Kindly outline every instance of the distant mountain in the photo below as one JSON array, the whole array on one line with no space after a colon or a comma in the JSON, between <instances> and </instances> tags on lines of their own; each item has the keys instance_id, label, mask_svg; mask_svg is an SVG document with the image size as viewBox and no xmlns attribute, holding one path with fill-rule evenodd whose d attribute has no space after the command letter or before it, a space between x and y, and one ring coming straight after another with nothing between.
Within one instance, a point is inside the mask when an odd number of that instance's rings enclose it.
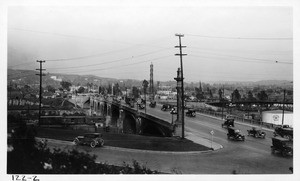
<instances>
[{"instance_id":1,"label":"distant mountain","mask_svg":"<svg viewBox=\"0 0 300 181\"><path fill-rule=\"evenodd\" d=\"M257 85L262 86L260 85L269 86L274 85L278 86L282 86L282 85L286 86L290 86L293 85L293 81L283 80L263 80L259 81L215 81L210 83L219 84L232 84L244 86L252 86Z\"/></svg>"},{"instance_id":2,"label":"distant mountain","mask_svg":"<svg viewBox=\"0 0 300 181\"><path fill-rule=\"evenodd\" d=\"M124 87L138 86L136 87L143 85L141 80L128 79L124 79L106 78L93 75L81 75L69 74L57 73L51 74L53 73L47 73L43 78L43 86L49 85L53 86L57 88L60 87L60 80L69 82L73 85L80 85L84 86L88 83L93 83L94 85L98 85L107 86L112 83L118 83L120 87L126 86ZM39 80L38 71L30 70L22 70L8 69L8 83L13 82L22 85L28 84L29 85L35 85L33 84L39 85ZM283 86L281 87L289 86L293 86L293 82L285 80L264 80L260 81L228 81L206 82L202 82L202 83L218 85L225 85L246 86ZM167 86L176 87L176 81L172 80L168 81L159 81L161 86ZM185 81L185 86L194 86L198 87L200 82L186 83ZM157 81L155 81L154 84L157 85Z\"/></svg>"}]
</instances>

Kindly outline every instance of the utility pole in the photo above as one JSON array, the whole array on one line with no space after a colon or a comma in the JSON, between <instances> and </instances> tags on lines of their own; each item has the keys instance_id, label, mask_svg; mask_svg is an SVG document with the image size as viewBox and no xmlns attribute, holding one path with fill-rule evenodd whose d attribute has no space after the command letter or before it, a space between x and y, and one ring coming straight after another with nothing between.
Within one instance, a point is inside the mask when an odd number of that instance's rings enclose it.
<instances>
[{"instance_id":1,"label":"utility pole","mask_svg":"<svg viewBox=\"0 0 300 181\"><path fill-rule=\"evenodd\" d=\"M45 63L45 61L41 60L37 60L38 63L40 63L40 68L35 70L39 70L40 72L39 74L35 74L40 76L40 83L39 98L39 124L40 126L41 118L41 111L42 95L42 76L44 76L46 75L41 72L47 69L42 69L42 63Z\"/></svg>"},{"instance_id":2,"label":"utility pole","mask_svg":"<svg viewBox=\"0 0 300 181\"><path fill-rule=\"evenodd\" d=\"M224 86L223 84L222 95L221 99L222 103L222 121L223 119L224 115L223 117L224 107Z\"/></svg>"},{"instance_id":3,"label":"utility pole","mask_svg":"<svg viewBox=\"0 0 300 181\"><path fill-rule=\"evenodd\" d=\"M183 73L183 67L182 56L186 56L188 54L183 54L182 52L182 48L186 48L186 46L182 46L181 43L181 37L185 37L184 36L183 34L175 34L175 36L178 36L179 40L179 46L175 46L175 48L179 48L180 52L179 54L175 54L176 56L180 56L181 73L181 77L180 75L181 81L181 94L182 104L181 109L182 113L181 117L182 121L182 140L184 137L184 87L183 78L184 80ZM178 111L180 111L179 109Z\"/></svg>"},{"instance_id":4,"label":"utility pole","mask_svg":"<svg viewBox=\"0 0 300 181\"><path fill-rule=\"evenodd\" d=\"M285 105L285 97L286 89L284 89L283 101L283 105L282 118L282 127L284 123L284 111L285 107L284 109Z\"/></svg>"}]
</instances>

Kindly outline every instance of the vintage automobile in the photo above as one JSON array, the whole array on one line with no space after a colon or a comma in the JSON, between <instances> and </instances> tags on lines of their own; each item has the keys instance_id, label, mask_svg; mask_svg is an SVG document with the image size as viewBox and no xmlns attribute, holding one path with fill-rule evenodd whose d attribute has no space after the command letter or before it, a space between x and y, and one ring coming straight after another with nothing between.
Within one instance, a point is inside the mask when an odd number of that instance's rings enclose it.
<instances>
[{"instance_id":1,"label":"vintage automobile","mask_svg":"<svg viewBox=\"0 0 300 181\"><path fill-rule=\"evenodd\" d=\"M125 103L131 107L132 109L134 107L135 99L134 98L126 97L125 98Z\"/></svg>"},{"instance_id":2,"label":"vintage automobile","mask_svg":"<svg viewBox=\"0 0 300 181\"><path fill-rule=\"evenodd\" d=\"M285 138L279 137L276 137L272 138L272 143L271 150L273 154L277 152L281 153L281 155L285 157L286 156L292 156L293 154L293 142L290 140Z\"/></svg>"},{"instance_id":3,"label":"vintage automobile","mask_svg":"<svg viewBox=\"0 0 300 181\"><path fill-rule=\"evenodd\" d=\"M234 119L232 118L226 118L224 122L225 123L221 123L223 124L221 125L223 129L224 126L228 128L229 127L234 127Z\"/></svg>"},{"instance_id":4,"label":"vintage automobile","mask_svg":"<svg viewBox=\"0 0 300 181\"><path fill-rule=\"evenodd\" d=\"M151 108L155 108L156 106L156 102L155 101L151 101L149 105Z\"/></svg>"},{"instance_id":5,"label":"vintage automobile","mask_svg":"<svg viewBox=\"0 0 300 181\"><path fill-rule=\"evenodd\" d=\"M188 109L187 113L186 111L186 116L191 117L196 117L196 113L195 109Z\"/></svg>"},{"instance_id":6,"label":"vintage automobile","mask_svg":"<svg viewBox=\"0 0 300 181\"><path fill-rule=\"evenodd\" d=\"M97 146L103 146L104 144L104 140L102 138L102 134L100 133L87 133L82 136L78 136L74 139L73 143L76 145L88 145L93 148Z\"/></svg>"},{"instance_id":7,"label":"vintage automobile","mask_svg":"<svg viewBox=\"0 0 300 181\"><path fill-rule=\"evenodd\" d=\"M274 137L278 136L278 135L285 138L292 140L293 140L293 128L292 128L287 125L282 125L284 126L279 126L275 128L274 135Z\"/></svg>"},{"instance_id":8,"label":"vintage automobile","mask_svg":"<svg viewBox=\"0 0 300 181\"><path fill-rule=\"evenodd\" d=\"M170 114L177 114L177 107L173 107L170 112Z\"/></svg>"},{"instance_id":9,"label":"vintage automobile","mask_svg":"<svg viewBox=\"0 0 300 181\"><path fill-rule=\"evenodd\" d=\"M247 130L248 134L248 136L252 136L256 138L265 138L266 134L266 133L261 130L254 127L253 126L251 130Z\"/></svg>"},{"instance_id":10,"label":"vintage automobile","mask_svg":"<svg viewBox=\"0 0 300 181\"><path fill-rule=\"evenodd\" d=\"M171 109L175 106L168 104L164 104L161 109L162 111L166 111Z\"/></svg>"},{"instance_id":11,"label":"vintage automobile","mask_svg":"<svg viewBox=\"0 0 300 181\"><path fill-rule=\"evenodd\" d=\"M241 134L240 130L232 128L233 127L228 127L228 129L227 138L235 141L245 141L245 136Z\"/></svg>"},{"instance_id":12,"label":"vintage automobile","mask_svg":"<svg viewBox=\"0 0 300 181\"><path fill-rule=\"evenodd\" d=\"M138 104L138 108L141 109L145 109L145 105L143 104Z\"/></svg>"}]
</instances>

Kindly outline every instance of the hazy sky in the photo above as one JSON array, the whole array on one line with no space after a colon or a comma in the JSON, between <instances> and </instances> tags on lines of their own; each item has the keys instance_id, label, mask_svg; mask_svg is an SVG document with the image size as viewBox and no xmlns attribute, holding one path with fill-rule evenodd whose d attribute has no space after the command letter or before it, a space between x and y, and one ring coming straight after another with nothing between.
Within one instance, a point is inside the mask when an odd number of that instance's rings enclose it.
<instances>
[{"instance_id":1,"label":"hazy sky","mask_svg":"<svg viewBox=\"0 0 300 181\"><path fill-rule=\"evenodd\" d=\"M219 7L185 6L178 7L169 5L159 6L113 6L10 6L7 10L8 68L21 69L37 69L39 65L35 60L47 60L43 65L47 72L54 73L90 74L104 77L138 79L149 79L150 73L150 62L154 64L154 80L173 80L180 65L179 57L174 55L180 51L173 47L179 44L175 33L184 34L181 44L187 46L182 52L189 54L183 58L185 81L251 81L275 79L280 80L293 80L293 7L274 6L254 7Z\"/></svg>"}]
</instances>

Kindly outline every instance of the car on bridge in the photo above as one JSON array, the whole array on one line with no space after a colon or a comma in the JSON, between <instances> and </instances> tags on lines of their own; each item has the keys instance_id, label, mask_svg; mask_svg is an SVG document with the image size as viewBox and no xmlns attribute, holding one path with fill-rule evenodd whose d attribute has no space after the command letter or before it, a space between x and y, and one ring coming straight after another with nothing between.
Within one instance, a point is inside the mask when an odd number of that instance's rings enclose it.
<instances>
[{"instance_id":1,"label":"car on bridge","mask_svg":"<svg viewBox=\"0 0 300 181\"><path fill-rule=\"evenodd\" d=\"M76 145L88 145L93 148L97 146L101 146L101 148L104 144L104 140L102 138L102 134L100 133L87 133L82 136L78 136L74 139L73 143Z\"/></svg>"},{"instance_id":2,"label":"car on bridge","mask_svg":"<svg viewBox=\"0 0 300 181\"><path fill-rule=\"evenodd\" d=\"M169 104L163 104L162 108L161 109L162 111L166 111L171 109L176 106Z\"/></svg>"},{"instance_id":3,"label":"car on bridge","mask_svg":"<svg viewBox=\"0 0 300 181\"><path fill-rule=\"evenodd\" d=\"M142 110L143 109L145 109L145 105L142 103L140 104L138 104L138 108Z\"/></svg>"},{"instance_id":4,"label":"car on bridge","mask_svg":"<svg viewBox=\"0 0 300 181\"><path fill-rule=\"evenodd\" d=\"M149 105L151 108L155 108L156 106L156 102L155 101L151 101Z\"/></svg>"},{"instance_id":5,"label":"car on bridge","mask_svg":"<svg viewBox=\"0 0 300 181\"><path fill-rule=\"evenodd\" d=\"M282 156L286 157L287 156L293 156L293 142L290 140L285 138L279 137L276 137L272 138L272 144L271 148L272 154L276 154L274 153L279 152Z\"/></svg>"},{"instance_id":6,"label":"car on bridge","mask_svg":"<svg viewBox=\"0 0 300 181\"><path fill-rule=\"evenodd\" d=\"M284 138L286 138L290 140L293 140L293 128L288 126L289 125L284 125L280 126L277 126L275 129L274 134L273 132L274 136L274 137L279 136L280 136Z\"/></svg>"},{"instance_id":7,"label":"car on bridge","mask_svg":"<svg viewBox=\"0 0 300 181\"><path fill-rule=\"evenodd\" d=\"M233 127L228 127L228 129L227 138L231 140L238 141L245 141L245 136L241 134L240 130L232 128Z\"/></svg>"},{"instance_id":8,"label":"car on bridge","mask_svg":"<svg viewBox=\"0 0 300 181\"><path fill-rule=\"evenodd\" d=\"M222 128L224 127L228 127L226 128L230 127L234 127L234 118L226 118L224 122L224 123L221 124Z\"/></svg>"},{"instance_id":9,"label":"car on bridge","mask_svg":"<svg viewBox=\"0 0 300 181\"><path fill-rule=\"evenodd\" d=\"M187 112L186 111L186 116L191 117L196 117L196 110L194 109L189 108Z\"/></svg>"},{"instance_id":10,"label":"car on bridge","mask_svg":"<svg viewBox=\"0 0 300 181\"><path fill-rule=\"evenodd\" d=\"M254 127L251 128L253 129L247 130L248 134L248 136L252 136L256 138L263 138L264 139L266 135L267 134L260 129L258 129Z\"/></svg>"},{"instance_id":11,"label":"car on bridge","mask_svg":"<svg viewBox=\"0 0 300 181\"><path fill-rule=\"evenodd\" d=\"M170 112L170 114L177 114L177 107L173 107Z\"/></svg>"}]
</instances>

